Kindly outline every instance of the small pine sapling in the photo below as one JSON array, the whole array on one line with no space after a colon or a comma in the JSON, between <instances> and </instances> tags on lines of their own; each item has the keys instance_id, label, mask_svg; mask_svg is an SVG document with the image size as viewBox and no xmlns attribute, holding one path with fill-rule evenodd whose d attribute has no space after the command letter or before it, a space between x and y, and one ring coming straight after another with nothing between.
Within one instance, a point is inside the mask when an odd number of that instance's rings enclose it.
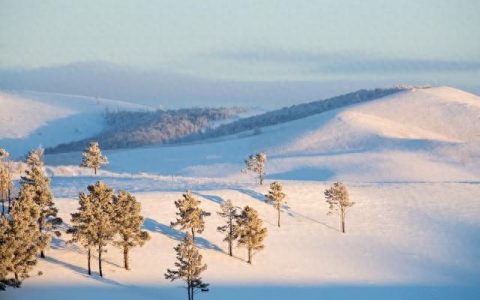
<instances>
[{"instance_id":1,"label":"small pine sapling","mask_svg":"<svg viewBox=\"0 0 480 300\"><path fill-rule=\"evenodd\" d=\"M82 162L80 165L82 167L90 168L94 169L94 173L96 176L98 168L99 169L106 164L108 164L108 160L106 156L102 155L101 149L100 148L98 142L92 141L92 143L91 141L88 148L86 148L82 154L83 157Z\"/></svg>"},{"instance_id":2,"label":"small pine sapling","mask_svg":"<svg viewBox=\"0 0 480 300\"><path fill-rule=\"evenodd\" d=\"M141 206L134 196L125 191L121 191L118 195L114 196L113 202L114 208L114 222L119 239L114 242L115 245L123 250L124 266L125 270L129 270L129 251L134 247L144 245L146 241L150 239L148 232L141 230L143 225L144 219L141 215Z\"/></svg>"},{"instance_id":3,"label":"small pine sapling","mask_svg":"<svg viewBox=\"0 0 480 300\"><path fill-rule=\"evenodd\" d=\"M345 221L347 210L356 203L350 200L347 188L344 184L340 182L335 182L333 186L328 189L324 192L326 199L326 201L329 205L330 210L327 214L331 214L335 213L339 215L340 219L342 233L346 233L345 225Z\"/></svg>"},{"instance_id":4,"label":"small pine sapling","mask_svg":"<svg viewBox=\"0 0 480 300\"><path fill-rule=\"evenodd\" d=\"M217 214L225 220L226 224L222 226L217 227L217 231L227 234L226 235L223 241L228 242L228 247L229 255L233 257L233 243L236 238L236 225L235 221L238 216L237 208L233 205L231 200L227 200L221 204L220 209L221 209Z\"/></svg>"},{"instance_id":5,"label":"small pine sapling","mask_svg":"<svg viewBox=\"0 0 480 300\"><path fill-rule=\"evenodd\" d=\"M244 161L245 163L245 168L241 171L244 172L251 171L257 175L259 184L262 185L263 183L266 172L265 171L265 165L267 160L267 156L265 152L261 152L259 153L250 155L248 159Z\"/></svg>"},{"instance_id":6,"label":"small pine sapling","mask_svg":"<svg viewBox=\"0 0 480 300\"><path fill-rule=\"evenodd\" d=\"M175 201L175 205L178 209L178 212L175 214L178 216L176 220L169 225L172 227L180 227L181 230L190 230L193 240L195 237L195 232L200 234L205 230L205 225L204 216L210 216L210 213L203 211L200 206L201 202L193 197L191 191L188 191L182 195L182 198Z\"/></svg>"},{"instance_id":7,"label":"small pine sapling","mask_svg":"<svg viewBox=\"0 0 480 300\"><path fill-rule=\"evenodd\" d=\"M262 250L264 247L263 241L267 235L267 228L263 226L263 222L258 215L258 212L254 209L248 206L246 206L242 211L240 215L237 219L237 230L238 242L237 242L239 246L247 248L248 254L248 259L247 261L250 265L252 262L252 258L256 251Z\"/></svg>"},{"instance_id":8,"label":"small pine sapling","mask_svg":"<svg viewBox=\"0 0 480 300\"><path fill-rule=\"evenodd\" d=\"M201 276L200 278L201 273L207 269L207 265L202 263L202 255L199 254L199 250L195 247L192 235L187 232L182 242L175 247L177 261L175 263L176 269L166 269L165 278L171 281L178 280L183 280L187 284L188 300L194 300L194 295L198 292L208 292L208 288L209 284L203 282Z\"/></svg>"},{"instance_id":9,"label":"small pine sapling","mask_svg":"<svg viewBox=\"0 0 480 300\"><path fill-rule=\"evenodd\" d=\"M273 206L277 211L277 226L280 227L281 209L286 202L285 201L286 194L284 193L283 192L283 186L278 182L276 181L272 183L271 182L270 189L267 195L265 195L266 199L265 198L266 203L273 205Z\"/></svg>"}]
</instances>

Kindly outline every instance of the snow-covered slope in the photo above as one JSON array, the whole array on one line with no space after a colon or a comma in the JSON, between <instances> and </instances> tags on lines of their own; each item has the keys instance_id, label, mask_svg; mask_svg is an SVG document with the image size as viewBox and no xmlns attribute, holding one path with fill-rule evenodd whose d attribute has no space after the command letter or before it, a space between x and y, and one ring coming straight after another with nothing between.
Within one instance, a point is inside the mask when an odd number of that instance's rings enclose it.
<instances>
[{"instance_id":1,"label":"snow-covered slope","mask_svg":"<svg viewBox=\"0 0 480 300\"><path fill-rule=\"evenodd\" d=\"M9 150L13 157L19 157L32 148L39 146L48 147L89 137L100 132L103 127L104 120L102 116L106 110L145 110L149 107L119 101L96 98L68 95L32 92L0 92L0 145Z\"/></svg>"},{"instance_id":2,"label":"snow-covered slope","mask_svg":"<svg viewBox=\"0 0 480 300\"><path fill-rule=\"evenodd\" d=\"M399 93L376 100L331 111L295 121L265 128L257 135L247 133L202 143L178 146L168 146L106 152L111 162L107 169L117 172L145 172L170 175L237 178L244 160L248 155L257 151L266 151L269 157L267 171L269 178L286 179L330 179L383 181L454 180L467 180L479 176L478 164L480 149L480 97L449 87L417 89ZM47 161L56 165L78 163L79 153L50 156Z\"/></svg>"},{"instance_id":3,"label":"snow-covered slope","mask_svg":"<svg viewBox=\"0 0 480 300\"><path fill-rule=\"evenodd\" d=\"M87 253L81 246L66 243L69 237L65 234L53 241L53 247L35 269L43 272L43 276L34 276L26 281L21 289L8 289L2 296L9 300L20 299L52 300L57 299L186 299L186 291L180 287L183 283L166 281L163 274L172 267L175 259L173 248L184 233L168 226L174 220L176 209L173 202L181 196L182 188L191 188L205 210L213 214L206 219L206 230L196 238L208 268L202 278L211 285L211 292L196 296L204 300L245 299L419 299L476 299L480 290L480 246L478 235L480 202L476 196L480 195L480 185L468 183L397 183L385 184L347 183L352 199L357 203L348 213L346 234L339 233L337 216L327 216L328 206L321 195L330 182L302 182L284 181L288 204L282 215L282 228L276 227L276 210L262 201L268 187L224 181L172 178L114 178L102 177L109 185L134 192L142 204L145 220L144 227L153 237L144 247L135 249L131 253L131 271L123 270L121 251L111 246L104 255L104 278L98 277L96 260L92 262L93 276L86 275ZM268 229L265 249L254 256L253 265L245 263L246 249L235 248L233 258L225 254L226 245L215 228L223 223L215 212L219 210L219 204L229 198L238 206L250 205L258 210ZM78 206L77 194L99 178L85 177L53 178L54 191L61 217L68 222L70 215Z\"/></svg>"},{"instance_id":4,"label":"snow-covered slope","mask_svg":"<svg viewBox=\"0 0 480 300\"><path fill-rule=\"evenodd\" d=\"M173 266L175 252L172 248L184 234L168 226L175 217L174 202L186 188L202 201L202 207L213 214L206 219L206 229L197 239L208 268L202 278L211 284L210 293L197 295L196 299L416 299L477 299L480 292L480 242L478 238L480 202L479 157L480 97L451 88L443 87L408 91L373 101L262 129L260 134L243 134L197 144L107 151L110 164L94 178L89 170L79 168L80 153L47 156L47 171L52 177L52 185L60 215L68 223L72 212L78 207L78 193L97 180L102 180L117 190L123 189L133 193L141 201L145 218L144 227L153 237L144 247L132 251L131 272L121 269L121 251L110 246L105 256L105 278L98 277L95 266L93 276L86 275L86 250L67 243L68 235L54 239L52 248L35 269L44 273L26 280L22 289L8 289L2 296L7 300L26 299L186 299L186 293L177 282L171 283L163 279L166 269ZM229 198L238 206L250 205L258 210L268 229L265 249L254 256L253 266L245 263L245 249L234 249L234 259L224 253L225 245L216 229L222 222L218 215L219 204ZM327 215L328 207L322 194L335 178L345 181L355 205L347 214L347 234L338 232L338 218ZM254 151L266 151L269 157L267 165L268 180L264 186L255 185L252 178L239 173L244 159ZM275 210L262 200L272 179L279 179L285 186L287 205L282 213L282 228L275 225Z\"/></svg>"}]
</instances>

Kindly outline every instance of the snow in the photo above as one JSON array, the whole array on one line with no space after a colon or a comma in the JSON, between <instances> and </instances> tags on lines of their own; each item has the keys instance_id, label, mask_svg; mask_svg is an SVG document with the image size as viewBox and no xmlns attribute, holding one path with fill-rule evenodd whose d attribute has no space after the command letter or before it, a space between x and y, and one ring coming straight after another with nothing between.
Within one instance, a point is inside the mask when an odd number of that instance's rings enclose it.
<instances>
[{"instance_id":1,"label":"snow","mask_svg":"<svg viewBox=\"0 0 480 300\"><path fill-rule=\"evenodd\" d=\"M40 146L49 147L90 137L98 133L103 129L104 123L103 114L108 110L149 110L149 107L120 101L71 95L31 92L10 92L0 91L0 144L8 149L13 158L19 158L33 148Z\"/></svg>"},{"instance_id":2,"label":"snow","mask_svg":"<svg viewBox=\"0 0 480 300\"><path fill-rule=\"evenodd\" d=\"M113 151L106 151L110 163L107 169L116 172L147 173L184 176L238 178L243 176L238 172L243 166L243 160L253 153L263 151L269 155L267 170L268 178L291 179L379 181L423 181L440 180L461 181L479 177L480 170L477 166L480 151L480 97L447 87L438 88L420 89L399 93L376 100L316 115L307 118L261 129L261 134L244 133L219 139L188 145L172 145ZM79 153L52 155L46 159L53 165L78 164Z\"/></svg>"},{"instance_id":3,"label":"snow","mask_svg":"<svg viewBox=\"0 0 480 300\"><path fill-rule=\"evenodd\" d=\"M348 290L353 294L368 295L378 286L377 292L384 290L382 297L390 299L389 291L397 290L418 299L430 298L453 299L451 295L442 293L442 289L454 289L453 296L465 299L474 299L471 290L480 291L478 278L480 267L480 241L478 237L480 202L472 196L480 194L480 183L347 183L356 205L351 209L347 219L347 234L343 235L338 231L338 218L326 215L328 208L321 194L331 182L315 182L285 181L285 191L288 196L288 208L282 214L282 227L277 229L275 209L261 201L268 188L244 183L239 186L232 184L216 190L216 183L190 184L205 210L213 213L207 220L207 228L197 241L208 267L203 278L212 285L212 292L199 297L203 299L229 299L230 287L236 290L236 299L252 298L271 293L275 286L298 288L307 297L321 297L328 290L326 299L334 299ZM78 246L65 244L65 236L55 241L46 261L42 261L37 268L45 273L25 281L23 289L8 289L6 299L26 299L35 295L35 299L47 299L56 293L65 297L83 297L107 290L109 295L122 294L121 299L154 298L183 299L185 291L177 288L179 283L170 284L163 277L166 268L171 267L174 260L173 247L183 234L167 225L175 218L174 200L181 196L181 188L170 185L168 179L150 181L150 186L157 191L134 193L142 203L146 229L152 236L152 240L132 253L132 271L126 271L121 268L121 252L111 247L106 255L105 280L98 277L94 263L94 277L86 277L86 252ZM226 245L216 230L221 220L215 213L224 199L230 199L238 206L250 205L257 209L264 220L269 232L264 250L255 255L253 265L245 263L245 249L235 249L233 259L225 253ZM57 204L62 218L69 221L69 215L77 206L76 198L57 198ZM67 186L74 190L81 189L74 178L58 182L54 179L54 191L57 196ZM125 188L121 181L102 178L117 188ZM84 291L77 296L69 294L77 289ZM89 177L87 181L94 182L95 178Z\"/></svg>"},{"instance_id":4,"label":"snow","mask_svg":"<svg viewBox=\"0 0 480 300\"><path fill-rule=\"evenodd\" d=\"M65 243L67 235L53 241L53 247L35 269L44 273L26 280L22 289L9 289L0 296L10 299L186 299L186 292L179 282L169 283L162 274L175 262L173 248L183 234L168 226L175 217L174 201L188 188L202 201L202 207L213 214L206 219L206 229L197 241L208 267L202 278L212 286L209 293L198 295L198 299L477 299L480 292L480 217L480 156L480 97L447 87L412 90L365 103L262 129L261 135L246 133L195 144L106 151L110 164L94 178L91 170L79 168L80 153L59 154L46 157L60 216L68 223L72 212L78 207L78 193L97 180L103 180L113 188L129 190L141 201L145 225L153 238L143 247L132 250L131 271L121 269L122 256L118 249L110 247L105 256L105 278L98 277L95 262L92 277L86 276L86 252L78 246ZM226 246L216 228L222 220L215 213L226 198L240 206L249 205L258 210L268 229L265 249L254 256L253 265L246 264L246 249L234 249L234 259L225 254ZM328 216L323 192L335 180L345 181L355 205L347 215L347 234L340 234L337 216ZM239 173L245 158L259 150L268 154L267 181L264 186L255 185L253 176ZM282 213L282 228L276 227L276 210L262 201L272 180L281 180L287 195L287 206Z\"/></svg>"}]
</instances>

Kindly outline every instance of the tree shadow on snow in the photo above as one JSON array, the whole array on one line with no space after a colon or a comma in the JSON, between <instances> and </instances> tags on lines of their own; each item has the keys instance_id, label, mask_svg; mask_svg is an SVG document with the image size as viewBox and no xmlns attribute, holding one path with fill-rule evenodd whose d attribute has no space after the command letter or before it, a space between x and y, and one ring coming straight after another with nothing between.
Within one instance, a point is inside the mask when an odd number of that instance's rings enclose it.
<instances>
[{"instance_id":1,"label":"tree shadow on snow","mask_svg":"<svg viewBox=\"0 0 480 300\"><path fill-rule=\"evenodd\" d=\"M265 202L265 195L260 193L253 190L241 188L232 188L232 189L248 196L262 202Z\"/></svg>"},{"instance_id":2,"label":"tree shadow on snow","mask_svg":"<svg viewBox=\"0 0 480 300\"><path fill-rule=\"evenodd\" d=\"M124 286L121 284L113 280L98 276L93 272L92 271L92 275L88 275L88 270L85 268L63 261L57 259L49 256L43 259L48 262L53 264L60 265L73 271L83 276L84 277L96 280L105 283L118 286Z\"/></svg>"},{"instance_id":3,"label":"tree shadow on snow","mask_svg":"<svg viewBox=\"0 0 480 300\"><path fill-rule=\"evenodd\" d=\"M160 223L155 220L150 218L145 218L143 228L149 231L163 234L170 238L174 240L179 241L183 240L185 233L164 224ZM223 252L221 248L202 237L196 235L195 240L195 244L200 248L213 250Z\"/></svg>"},{"instance_id":4,"label":"tree shadow on snow","mask_svg":"<svg viewBox=\"0 0 480 300\"><path fill-rule=\"evenodd\" d=\"M194 194L201 197L211 201L215 203L219 204L219 205L224 203L224 201L221 197L214 195L203 194L198 192L193 192L193 194Z\"/></svg>"}]
</instances>

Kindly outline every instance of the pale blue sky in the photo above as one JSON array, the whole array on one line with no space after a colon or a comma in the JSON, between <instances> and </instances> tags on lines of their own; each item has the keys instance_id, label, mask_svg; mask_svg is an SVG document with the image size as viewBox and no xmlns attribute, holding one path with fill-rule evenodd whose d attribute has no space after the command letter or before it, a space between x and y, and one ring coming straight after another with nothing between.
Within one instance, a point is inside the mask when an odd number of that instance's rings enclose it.
<instances>
[{"instance_id":1,"label":"pale blue sky","mask_svg":"<svg viewBox=\"0 0 480 300\"><path fill-rule=\"evenodd\" d=\"M478 75L480 67L480 0L384 1L363 0L359 1L291 1L198 1L140 1L99 0L89 1L46 1L0 0L0 68L39 67L87 61L102 61L146 69L159 69L191 74L199 77L244 80L270 80L281 79L296 80L334 78L358 76L395 76L392 74L427 73L458 74L468 80L473 75Z\"/></svg>"}]
</instances>

